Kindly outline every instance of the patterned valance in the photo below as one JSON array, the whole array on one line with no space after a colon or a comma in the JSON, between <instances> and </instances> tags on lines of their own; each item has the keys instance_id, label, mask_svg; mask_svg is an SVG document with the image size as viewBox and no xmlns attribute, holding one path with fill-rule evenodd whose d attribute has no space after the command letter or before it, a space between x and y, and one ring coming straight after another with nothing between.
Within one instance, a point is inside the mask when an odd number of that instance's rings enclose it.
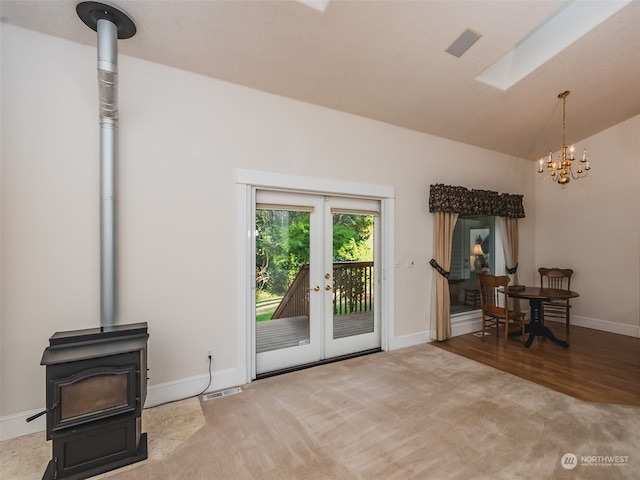
<instances>
[{"instance_id":1,"label":"patterned valance","mask_svg":"<svg viewBox=\"0 0 640 480\"><path fill-rule=\"evenodd\" d=\"M430 185L429 208L430 212L440 211L464 214L487 215L516 218L524 218L523 195L501 193L485 190L470 190L464 187L440 184Z\"/></svg>"}]
</instances>

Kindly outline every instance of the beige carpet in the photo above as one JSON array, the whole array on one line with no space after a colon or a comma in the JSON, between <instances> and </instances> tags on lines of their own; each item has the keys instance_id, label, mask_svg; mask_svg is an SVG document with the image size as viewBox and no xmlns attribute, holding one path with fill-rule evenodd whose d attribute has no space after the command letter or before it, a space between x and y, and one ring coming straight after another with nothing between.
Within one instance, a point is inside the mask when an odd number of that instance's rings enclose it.
<instances>
[{"instance_id":1,"label":"beige carpet","mask_svg":"<svg viewBox=\"0 0 640 480\"><path fill-rule=\"evenodd\" d=\"M146 462L109 477L114 480L149 479L473 479L640 479L640 407L586 403L429 345L390 351L258 381L244 387L242 393L202 403L207 425L161 459ZM576 468L564 469L560 459L568 453L576 454ZM619 456L617 465L600 456Z\"/></svg>"}]
</instances>

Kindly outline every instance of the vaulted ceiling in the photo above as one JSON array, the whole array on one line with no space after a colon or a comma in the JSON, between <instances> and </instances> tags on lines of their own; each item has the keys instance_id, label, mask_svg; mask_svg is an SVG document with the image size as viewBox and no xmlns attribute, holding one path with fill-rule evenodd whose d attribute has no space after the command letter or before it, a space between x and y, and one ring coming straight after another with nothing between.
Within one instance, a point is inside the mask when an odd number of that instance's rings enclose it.
<instances>
[{"instance_id":1,"label":"vaulted ceiling","mask_svg":"<svg viewBox=\"0 0 640 480\"><path fill-rule=\"evenodd\" d=\"M590 29L591 14L569 11L577 6L571 2L549 0L439 1L413 0L353 1L331 0L327 2L227 0L176 1L168 0L121 0L108 3L127 13L138 27L135 37L117 42L120 54L148 60L249 87L520 157L536 159L561 146L562 122L562 103L557 94L570 89L567 101L567 142L576 142L640 113L640 1L579 1L581 9L600 4L617 4L622 8ZM97 36L76 16L76 0L1 0L0 13L3 22L88 45L95 45ZM475 78L514 48L535 37L544 41L529 48L520 60L511 56L506 69L511 73L522 63L529 63L545 53L550 58L537 61L540 65L508 88L497 88ZM464 30L470 28L482 37L459 58L445 51Z\"/></svg>"}]
</instances>

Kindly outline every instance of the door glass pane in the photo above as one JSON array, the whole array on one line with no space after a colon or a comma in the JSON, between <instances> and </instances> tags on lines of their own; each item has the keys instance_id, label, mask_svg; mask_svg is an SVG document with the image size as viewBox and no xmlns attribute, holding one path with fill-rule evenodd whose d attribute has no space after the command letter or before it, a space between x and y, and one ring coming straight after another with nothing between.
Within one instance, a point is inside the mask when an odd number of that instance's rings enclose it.
<instances>
[{"instance_id":1,"label":"door glass pane","mask_svg":"<svg viewBox=\"0 0 640 480\"><path fill-rule=\"evenodd\" d=\"M310 244L310 212L281 209L266 209L256 208L256 353L309 344L309 266Z\"/></svg>"},{"instance_id":2,"label":"door glass pane","mask_svg":"<svg viewBox=\"0 0 640 480\"><path fill-rule=\"evenodd\" d=\"M333 339L342 338L374 332L374 216L365 214L343 213L332 213L333 225Z\"/></svg>"}]
</instances>

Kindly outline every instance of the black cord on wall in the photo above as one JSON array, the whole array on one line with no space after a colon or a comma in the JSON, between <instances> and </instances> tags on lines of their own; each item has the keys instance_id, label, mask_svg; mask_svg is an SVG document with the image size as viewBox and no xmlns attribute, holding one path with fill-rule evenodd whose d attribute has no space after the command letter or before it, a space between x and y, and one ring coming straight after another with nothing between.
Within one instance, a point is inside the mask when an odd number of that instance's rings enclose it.
<instances>
[{"instance_id":1,"label":"black cord on wall","mask_svg":"<svg viewBox=\"0 0 640 480\"><path fill-rule=\"evenodd\" d=\"M212 355L208 355L209 363L208 372L209 370L209 381L207 385L200 393L196 395L196 397L201 395L205 393L208 389L210 386L212 382Z\"/></svg>"}]
</instances>

